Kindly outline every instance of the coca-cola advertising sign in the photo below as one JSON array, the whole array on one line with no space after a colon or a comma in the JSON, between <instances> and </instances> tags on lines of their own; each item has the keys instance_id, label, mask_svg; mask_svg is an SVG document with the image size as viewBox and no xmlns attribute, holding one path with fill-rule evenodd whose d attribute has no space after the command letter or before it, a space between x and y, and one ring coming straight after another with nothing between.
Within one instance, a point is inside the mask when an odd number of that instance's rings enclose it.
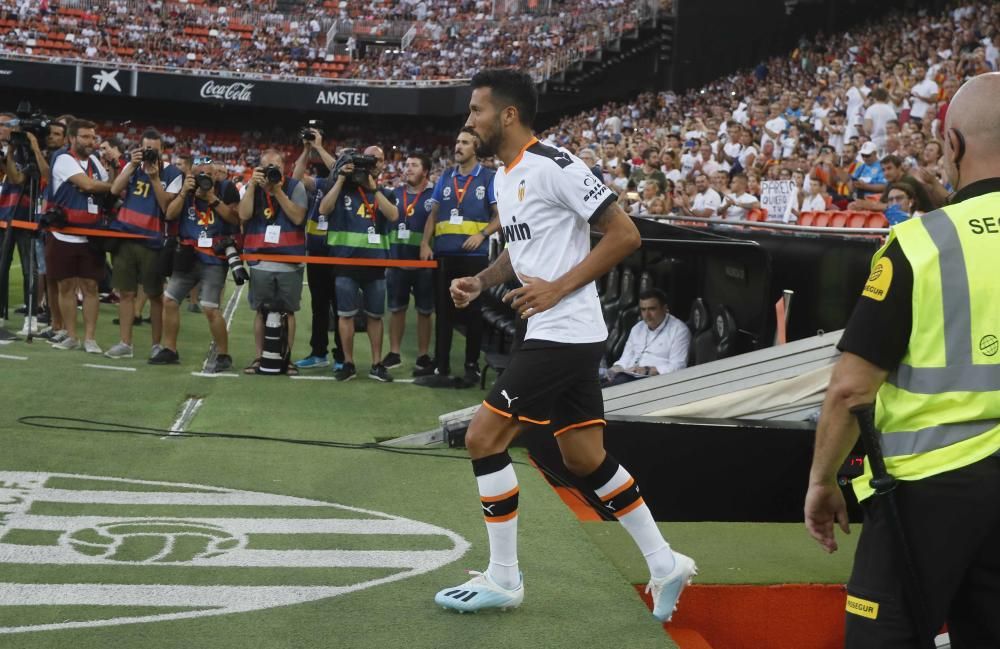
<instances>
[{"instance_id":1,"label":"coca-cola advertising sign","mask_svg":"<svg viewBox=\"0 0 1000 649\"><path fill-rule=\"evenodd\" d=\"M212 79L203 84L200 90L200 97L207 99L213 99L221 101L227 101L244 102L248 103L252 101L252 90L255 84L243 82L234 82L227 84L215 83Z\"/></svg>"}]
</instances>

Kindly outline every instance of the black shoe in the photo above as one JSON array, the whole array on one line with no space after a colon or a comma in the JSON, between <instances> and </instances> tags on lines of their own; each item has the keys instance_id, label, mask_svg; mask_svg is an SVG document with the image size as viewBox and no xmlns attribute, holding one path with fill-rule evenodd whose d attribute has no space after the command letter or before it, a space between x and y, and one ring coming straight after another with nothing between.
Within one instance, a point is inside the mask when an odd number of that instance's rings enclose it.
<instances>
[{"instance_id":1,"label":"black shoe","mask_svg":"<svg viewBox=\"0 0 1000 649\"><path fill-rule=\"evenodd\" d=\"M216 359L216 360L213 372L219 373L232 368L233 364L233 360L231 356L227 354L219 354Z\"/></svg>"},{"instance_id":2,"label":"black shoe","mask_svg":"<svg viewBox=\"0 0 1000 649\"><path fill-rule=\"evenodd\" d=\"M431 374L433 375L423 376L415 379L414 384L426 387L435 388L453 388L458 387L456 381L459 380L445 374Z\"/></svg>"},{"instance_id":3,"label":"black shoe","mask_svg":"<svg viewBox=\"0 0 1000 649\"><path fill-rule=\"evenodd\" d=\"M368 376L372 379L382 382L392 382L393 380L389 374L385 365L383 364L378 364L372 366Z\"/></svg>"},{"instance_id":4,"label":"black shoe","mask_svg":"<svg viewBox=\"0 0 1000 649\"><path fill-rule=\"evenodd\" d=\"M417 359L416 368L412 374L415 377L423 377L435 375L435 362L428 356L425 355Z\"/></svg>"},{"instance_id":5,"label":"black shoe","mask_svg":"<svg viewBox=\"0 0 1000 649\"><path fill-rule=\"evenodd\" d=\"M163 348L155 355L148 360L148 363L154 365L179 364L179 354L175 351L165 348Z\"/></svg>"},{"instance_id":6,"label":"black shoe","mask_svg":"<svg viewBox=\"0 0 1000 649\"><path fill-rule=\"evenodd\" d=\"M394 369L402 365L401 359L400 355L396 353L390 352L383 359L381 364L387 369Z\"/></svg>"},{"instance_id":7,"label":"black shoe","mask_svg":"<svg viewBox=\"0 0 1000 649\"><path fill-rule=\"evenodd\" d=\"M26 305L22 305L21 307L16 308L14 312L21 315L26 315L27 313L27 307Z\"/></svg>"},{"instance_id":8,"label":"black shoe","mask_svg":"<svg viewBox=\"0 0 1000 649\"><path fill-rule=\"evenodd\" d=\"M41 324L51 324L51 314L47 311L43 311L37 315L37 322Z\"/></svg>"},{"instance_id":9,"label":"black shoe","mask_svg":"<svg viewBox=\"0 0 1000 649\"><path fill-rule=\"evenodd\" d=\"M478 364L466 364L464 376L460 379L458 387L464 388L473 387L479 384L481 379L481 376Z\"/></svg>"},{"instance_id":10,"label":"black shoe","mask_svg":"<svg viewBox=\"0 0 1000 649\"><path fill-rule=\"evenodd\" d=\"M341 382L350 380L356 377L357 372L354 364L345 362L341 368L333 373L336 380Z\"/></svg>"}]
</instances>

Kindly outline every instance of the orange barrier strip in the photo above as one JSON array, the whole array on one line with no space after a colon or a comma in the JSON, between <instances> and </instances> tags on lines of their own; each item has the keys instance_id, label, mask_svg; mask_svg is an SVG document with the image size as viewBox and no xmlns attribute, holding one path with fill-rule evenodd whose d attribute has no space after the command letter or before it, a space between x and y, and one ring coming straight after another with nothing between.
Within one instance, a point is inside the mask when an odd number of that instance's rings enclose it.
<instances>
[{"instance_id":1,"label":"orange barrier strip","mask_svg":"<svg viewBox=\"0 0 1000 649\"><path fill-rule=\"evenodd\" d=\"M786 649L790 647L816 649L842 649L844 642L846 588L840 585L796 584L760 586L746 585L701 585L696 583L686 588L672 622L663 625L682 649L701 649L705 643L713 647L753 647L757 649ZM674 635L675 630L694 630L702 642L687 643L683 633ZM651 608L651 600L644 592L645 584L634 585L643 601Z\"/></svg>"},{"instance_id":2,"label":"orange barrier strip","mask_svg":"<svg viewBox=\"0 0 1000 649\"><path fill-rule=\"evenodd\" d=\"M303 263L327 265L361 266L372 267L431 268L438 268L437 261L349 258L319 256L277 255L248 253L240 256L247 261L270 261L286 263ZM138 239L148 238L138 234L99 229L72 227L63 228L52 228L51 231L67 234L113 238ZM38 224L26 221L12 220L13 227L20 229L38 230ZM8 227L7 222L0 222L0 229Z\"/></svg>"},{"instance_id":3,"label":"orange barrier strip","mask_svg":"<svg viewBox=\"0 0 1000 649\"><path fill-rule=\"evenodd\" d=\"M65 227L61 228L51 228L51 231L67 234L86 236L95 236L113 238L142 239L147 238L143 235L109 230L75 227ZM19 229L38 230L40 226L36 223L18 220L12 220L13 227ZM0 228L4 228L8 227L7 222L0 222Z\"/></svg>"}]
</instances>

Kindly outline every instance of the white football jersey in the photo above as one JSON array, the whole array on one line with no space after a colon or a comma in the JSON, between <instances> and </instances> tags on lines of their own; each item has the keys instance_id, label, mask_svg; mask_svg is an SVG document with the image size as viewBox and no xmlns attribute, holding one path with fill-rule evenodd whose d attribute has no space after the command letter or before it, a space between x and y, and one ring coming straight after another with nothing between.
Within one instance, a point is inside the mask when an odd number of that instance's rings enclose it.
<instances>
[{"instance_id":1,"label":"white football jersey","mask_svg":"<svg viewBox=\"0 0 1000 649\"><path fill-rule=\"evenodd\" d=\"M616 194L579 159L563 149L547 146L534 139L509 167L501 168L495 177L495 190L502 231L515 273L524 284L526 276L555 281L581 263L591 250L589 221L618 199ZM526 339L571 343L592 343L607 340L607 330L595 284L591 282L563 298L556 306L528 318Z\"/></svg>"}]
</instances>

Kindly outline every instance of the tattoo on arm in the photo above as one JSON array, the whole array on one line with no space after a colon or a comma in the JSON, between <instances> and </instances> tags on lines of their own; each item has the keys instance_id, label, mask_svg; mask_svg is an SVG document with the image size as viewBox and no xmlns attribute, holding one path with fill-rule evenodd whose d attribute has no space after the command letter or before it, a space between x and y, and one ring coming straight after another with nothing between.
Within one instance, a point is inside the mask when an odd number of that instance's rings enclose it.
<instances>
[{"instance_id":1,"label":"tattoo on arm","mask_svg":"<svg viewBox=\"0 0 1000 649\"><path fill-rule=\"evenodd\" d=\"M505 249L493 263L476 276L481 282L484 291L489 288L505 282L509 280L515 276L508 250Z\"/></svg>"}]
</instances>

